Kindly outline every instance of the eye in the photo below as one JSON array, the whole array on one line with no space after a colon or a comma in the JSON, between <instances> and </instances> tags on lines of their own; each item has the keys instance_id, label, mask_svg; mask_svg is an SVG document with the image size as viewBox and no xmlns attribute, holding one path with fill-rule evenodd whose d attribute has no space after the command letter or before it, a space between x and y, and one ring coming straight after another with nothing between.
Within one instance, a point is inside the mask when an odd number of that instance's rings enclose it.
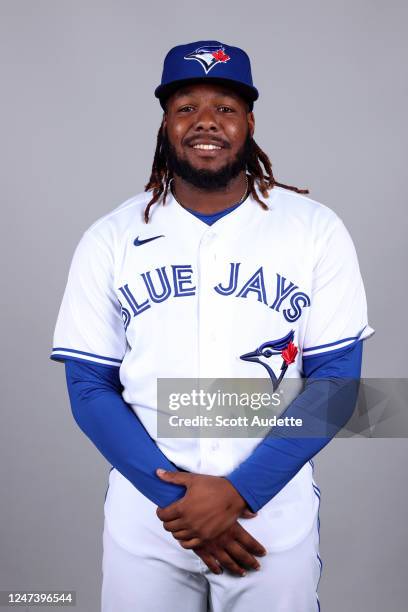
<instances>
[{"instance_id":1,"label":"eye","mask_svg":"<svg viewBox=\"0 0 408 612\"><path fill-rule=\"evenodd\" d=\"M179 110L179 112L189 112L190 110L194 110L194 107L190 105L183 105Z\"/></svg>"},{"instance_id":2,"label":"eye","mask_svg":"<svg viewBox=\"0 0 408 612\"><path fill-rule=\"evenodd\" d=\"M220 106L217 108L222 111L227 113L234 112L232 108L228 106L224 105Z\"/></svg>"}]
</instances>

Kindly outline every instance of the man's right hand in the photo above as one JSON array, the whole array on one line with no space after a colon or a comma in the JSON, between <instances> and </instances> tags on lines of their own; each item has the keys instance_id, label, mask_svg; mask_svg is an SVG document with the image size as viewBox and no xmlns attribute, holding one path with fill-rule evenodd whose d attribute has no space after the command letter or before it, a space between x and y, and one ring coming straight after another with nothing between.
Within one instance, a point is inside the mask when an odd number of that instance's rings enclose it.
<instances>
[{"instance_id":1,"label":"man's right hand","mask_svg":"<svg viewBox=\"0 0 408 612\"><path fill-rule=\"evenodd\" d=\"M217 574L221 574L224 568L236 575L243 576L247 573L246 569L259 569L260 565L255 556L262 556L266 554L264 547L254 538L236 521L232 526L216 538L207 541L202 545L192 550L196 553L213 573Z\"/></svg>"}]
</instances>

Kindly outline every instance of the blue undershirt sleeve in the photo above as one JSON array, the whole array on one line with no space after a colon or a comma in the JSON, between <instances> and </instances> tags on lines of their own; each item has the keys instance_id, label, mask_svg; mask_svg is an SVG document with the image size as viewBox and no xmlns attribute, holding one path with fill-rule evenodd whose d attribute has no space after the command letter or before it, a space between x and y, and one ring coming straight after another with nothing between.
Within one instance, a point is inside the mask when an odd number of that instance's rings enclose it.
<instances>
[{"instance_id":1,"label":"blue undershirt sleeve","mask_svg":"<svg viewBox=\"0 0 408 612\"><path fill-rule=\"evenodd\" d=\"M303 358L303 371L306 379L304 391L291 403L281 416L302 419L302 437L297 437L292 433L277 433L274 428L255 449L251 455L226 477L234 486L245 500L252 511L256 512L275 496L297 473L300 469L328 443L349 420L355 409L361 373L362 351L362 340L349 347L328 353Z\"/></svg>"},{"instance_id":2,"label":"blue undershirt sleeve","mask_svg":"<svg viewBox=\"0 0 408 612\"><path fill-rule=\"evenodd\" d=\"M156 468L162 468L168 471L178 471L177 467L164 455L150 436L137 416L121 396L123 388L119 378L119 368L65 359L66 378L73 417L80 428L94 444L111 465L130 481L142 494L160 507L165 507L184 496L186 487L164 482L155 473Z\"/></svg>"}]
</instances>

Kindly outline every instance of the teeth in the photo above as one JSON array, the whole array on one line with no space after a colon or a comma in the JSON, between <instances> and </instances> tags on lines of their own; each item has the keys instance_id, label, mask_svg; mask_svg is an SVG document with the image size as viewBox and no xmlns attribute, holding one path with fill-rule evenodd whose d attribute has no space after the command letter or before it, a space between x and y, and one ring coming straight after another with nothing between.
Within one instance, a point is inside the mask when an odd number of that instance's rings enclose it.
<instances>
[{"instance_id":1,"label":"teeth","mask_svg":"<svg viewBox=\"0 0 408 612\"><path fill-rule=\"evenodd\" d=\"M209 150L214 150L221 149L221 147L216 145L210 144L197 144L192 147L196 149Z\"/></svg>"}]
</instances>

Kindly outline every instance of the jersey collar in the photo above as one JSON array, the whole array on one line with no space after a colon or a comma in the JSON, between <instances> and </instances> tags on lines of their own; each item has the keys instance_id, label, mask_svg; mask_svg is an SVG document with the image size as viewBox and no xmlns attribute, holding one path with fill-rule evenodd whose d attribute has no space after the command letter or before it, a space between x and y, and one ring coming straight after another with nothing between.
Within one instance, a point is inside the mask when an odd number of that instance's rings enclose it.
<instances>
[{"instance_id":1,"label":"jersey collar","mask_svg":"<svg viewBox=\"0 0 408 612\"><path fill-rule=\"evenodd\" d=\"M188 227L188 231L196 233L202 236L207 233L226 238L231 235L237 235L248 230L248 227L252 219L259 218L260 214L266 215L271 213L273 201L278 193L273 189L265 200L258 191L259 198L268 206L268 210L263 210L259 204L250 194L243 203L226 215L218 220L210 226L191 213L180 204L179 204L170 191L163 208L166 208L170 214L173 210L183 227Z\"/></svg>"}]
</instances>

